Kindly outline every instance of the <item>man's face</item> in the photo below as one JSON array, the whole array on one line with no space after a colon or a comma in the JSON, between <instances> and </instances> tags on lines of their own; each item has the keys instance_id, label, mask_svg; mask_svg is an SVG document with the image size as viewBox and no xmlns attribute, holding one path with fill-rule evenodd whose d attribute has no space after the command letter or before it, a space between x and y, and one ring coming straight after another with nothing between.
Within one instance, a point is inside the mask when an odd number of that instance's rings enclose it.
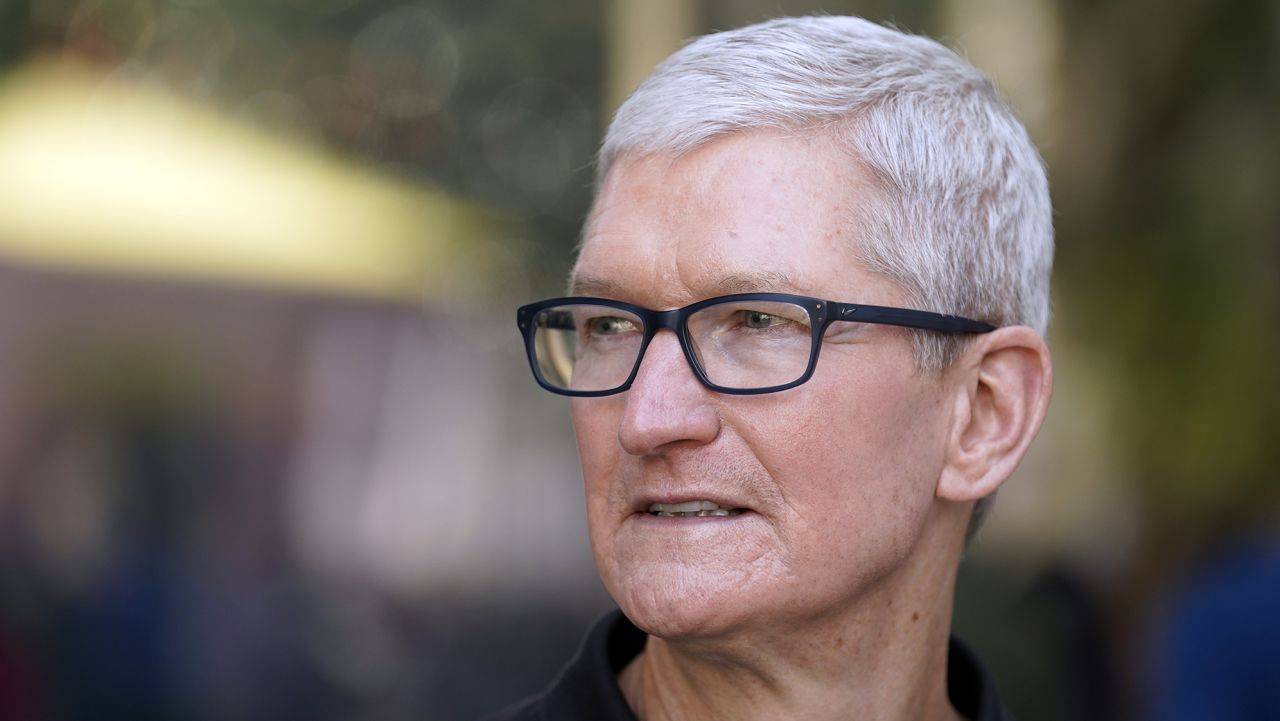
<instances>
[{"instance_id":1,"label":"man's face","mask_svg":"<svg viewBox=\"0 0 1280 721\"><path fill-rule=\"evenodd\" d=\"M756 396L720 395L699 385L671 332L662 331L652 340L631 390L611 397L573 399L572 409L585 481L590 536L599 571L609 592L634 623L659 636L711 635L771 624L784 630L852 608L888 581L912 553L931 508L946 439L947 408L941 399L945 375L916 371L908 333L894 327L836 323L828 330L813 379L792 390ZM722 138L686 156L625 159L613 168L598 199L573 276L577 293L611 297L655 309L669 309L721 294L751 291L789 292L848 302L899 306L904 298L892 283L863 269L855 259L859 210L871 187L841 152L824 139L751 131ZM728 517L659 517L648 513L651 504L697 500L748 511Z\"/></svg>"}]
</instances>

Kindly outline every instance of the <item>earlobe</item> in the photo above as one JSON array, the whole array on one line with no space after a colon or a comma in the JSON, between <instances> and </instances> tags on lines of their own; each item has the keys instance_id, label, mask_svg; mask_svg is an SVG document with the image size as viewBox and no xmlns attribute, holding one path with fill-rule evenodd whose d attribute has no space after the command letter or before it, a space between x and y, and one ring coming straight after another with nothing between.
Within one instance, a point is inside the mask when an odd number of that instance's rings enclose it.
<instances>
[{"instance_id":1,"label":"earlobe","mask_svg":"<svg viewBox=\"0 0 1280 721\"><path fill-rule=\"evenodd\" d=\"M977 338L951 371L958 374L953 387L955 406L946 459L936 490L937 497L958 502L974 501L993 493L1013 472L1043 421L1052 389L1052 366L1048 350L1042 338L1028 326L1004 327Z\"/></svg>"}]
</instances>

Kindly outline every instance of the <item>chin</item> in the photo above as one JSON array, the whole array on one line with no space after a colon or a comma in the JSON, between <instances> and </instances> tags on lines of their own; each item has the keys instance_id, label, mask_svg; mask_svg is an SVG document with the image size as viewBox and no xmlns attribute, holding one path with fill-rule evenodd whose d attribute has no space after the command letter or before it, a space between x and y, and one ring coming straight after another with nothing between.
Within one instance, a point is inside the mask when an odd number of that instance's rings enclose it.
<instances>
[{"instance_id":1,"label":"chin","mask_svg":"<svg viewBox=\"0 0 1280 721\"><path fill-rule=\"evenodd\" d=\"M673 564L665 569L653 569L607 585L611 594L625 615L640 629L656 637L667 639L687 639L723 636L741 628L751 615L749 607L760 600L759 594L752 591L753 584L745 579L727 578L725 574L692 572Z\"/></svg>"}]
</instances>

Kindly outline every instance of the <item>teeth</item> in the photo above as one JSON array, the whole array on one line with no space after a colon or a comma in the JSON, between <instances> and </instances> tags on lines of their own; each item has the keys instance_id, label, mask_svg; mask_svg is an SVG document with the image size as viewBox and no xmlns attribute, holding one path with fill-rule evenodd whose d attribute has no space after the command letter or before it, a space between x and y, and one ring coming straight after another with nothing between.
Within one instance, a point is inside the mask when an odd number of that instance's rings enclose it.
<instances>
[{"instance_id":1,"label":"teeth","mask_svg":"<svg viewBox=\"0 0 1280 721\"><path fill-rule=\"evenodd\" d=\"M743 509L726 508L705 500L697 500L678 503L652 503L647 511L651 514L662 517L722 517L742 514Z\"/></svg>"},{"instance_id":2,"label":"teeth","mask_svg":"<svg viewBox=\"0 0 1280 721\"><path fill-rule=\"evenodd\" d=\"M678 503L653 503L649 508L649 512L688 513L693 513L704 510L714 510L720 508L717 504L703 500L694 500Z\"/></svg>"}]
</instances>

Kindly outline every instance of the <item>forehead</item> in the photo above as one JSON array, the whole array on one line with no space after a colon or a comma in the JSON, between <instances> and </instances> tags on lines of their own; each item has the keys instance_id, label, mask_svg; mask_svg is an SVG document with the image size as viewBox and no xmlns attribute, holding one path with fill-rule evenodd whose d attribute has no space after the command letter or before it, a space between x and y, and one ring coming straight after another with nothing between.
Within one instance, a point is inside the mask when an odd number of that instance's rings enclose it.
<instances>
[{"instance_id":1,"label":"forehead","mask_svg":"<svg viewBox=\"0 0 1280 721\"><path fill-rule=\"evenodd\" d=\"M784 135L770 130L731 134L678 158L664 155L622 158L610 171L597 198L570 284L574 294L612 297L657 307L672 307L719 294L763 290L784 291L871 303L866 287L883 285L883 280L872 279L856 260L861 215L871 197L872 185L851 157L824 137Z\"/></svg>"}]
</instances>

